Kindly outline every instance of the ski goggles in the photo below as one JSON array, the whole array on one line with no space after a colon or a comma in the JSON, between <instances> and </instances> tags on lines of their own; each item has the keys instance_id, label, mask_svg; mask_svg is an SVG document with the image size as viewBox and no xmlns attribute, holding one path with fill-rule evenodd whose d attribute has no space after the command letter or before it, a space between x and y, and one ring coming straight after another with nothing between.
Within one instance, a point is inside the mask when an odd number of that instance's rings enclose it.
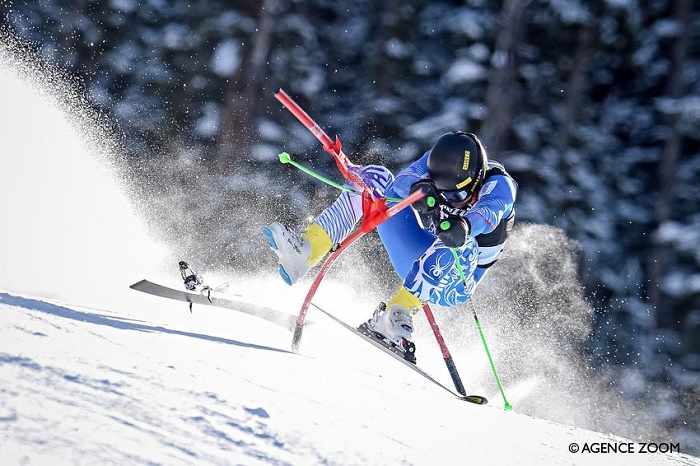
<instances>
[{"instance_id":1,"label":"ski goggles","mask_svg":"<svg viewBox=\"0 0 700 466\"><path fill-rule=\"evenodd\" d=\"M464 201L471 197L471 192L463 190L453 190L451 191L441 191L441 193L445 199L449 202L454 203L459 203Z\"/></svg>"}]
</instances>

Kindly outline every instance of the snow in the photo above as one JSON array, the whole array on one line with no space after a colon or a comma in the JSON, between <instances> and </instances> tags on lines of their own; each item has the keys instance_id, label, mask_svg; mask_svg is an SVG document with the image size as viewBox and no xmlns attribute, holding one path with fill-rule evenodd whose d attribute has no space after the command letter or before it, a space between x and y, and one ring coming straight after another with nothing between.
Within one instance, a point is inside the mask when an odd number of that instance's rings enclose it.
<instances>
[{"instance_id":1,"label":"snow","mask_svg":"<svg viewBox=\"0 0 700 466\"><path fill-rule=\"evenodd\" d=\"M109 4L111 8L122 11L127 12L133 12L138 5L136 0L110 0Z\"/></svg>"},{"instance_id":2,"label":"snow","mask_svg":"<svg viewBox=\"0 0 700 466\"><path fill-rule=\"evenodd\" d=\"M139 52L136 45L127 43L120 46L114 52L110 53L110 62L119 73L126 74L135 68L135 60Z\"/></svg>"},{"instance_id":3,"label":"snow","mask_svg":"<svg viewBox=\"0 0 700 466\"><path fill-rule=\"evenodd\" d=\"M631 10L634 6L636 6L634 1L632 0L606 0L605 3L612 8L621 9Z\"/></svg>"},{"instance_id":4,"label":"snow","mask_svg":"<svg viewBox=\"0 0 700 466\"><path fill-rule=\"evenodd\" d=\"M224 41L217 46L214 50L211 62L212 71L219 76L226 77L231 77L235 71L239 68L241 62L240 51L240 44L233 39Z\"/></svg>"},{"instance_id":5,"label":"snow","mask_svg":"<svg viewBox=\"0 0 700 466\"><path fill-rule=\"evenodd\" d=\"M485 75L485 71L484 67L470 59L466 58L459 58L450 66L445 75L445 79L451 84L457 84L476 81Z\"/></svg>"},{"instance_id":6,"label":"snow","mask_svg":"<svg viewBox=\"0 0 700 466\"><path fill-rule=\"evenodd\" d=\"M663 281L662 285L665 292L674 297L680 297L689 292L696 292L700 291L700 274L690 274L678 272L675 272L668 275Z\"/></svg>"},{"instance_id":7,"label":"snow","mask_svg":"<svg viewBox=\"0 0 700 466\"><path fill-rule=\"evenodd\" d=\"M393 37L386 41L385 48L385 52L387 56L396 59L404 59L410 56L411 51L410 47L398 38Z\"/></svg>"},{"instance_id":8,"label":"snow","mask_svg":"<svg viewBox=\"0 0 700 466\"><path fill-rule=\"evenodd\" d=\"M203 108L202 116L195 122L195 132L201 137L213 137L218 134L220 118L220 112L219 105L213 102L207 102Z\"/></svg>"},{"instance_id":9,"label":"snow","mask_svg":"<svg viewBox=\"0 0 700 466\"><path fill-rule=\"evenodd\" d=\"M411 137L419 139L420 138L433 139L438 137L444 133L463 126L464 122L465 103L462 99L454 98L446 102L445 106L436 114L414 123L410 125L406 128L406 133Z\"/></svg>"},{"instance_id":10,"label":"snow","mask_svg":"<svg viewBox=\"0 0 700 466\"><path fill-rule=\"evenodd\" d=\"M145 277L177 286L176 262L147 231L101 144L85 136L86 121L67 116L58 105L13 74L0 70L0 91L9 111L1 113L0 129L4 145L0 183L4 220L0 235L0 454L3 464L350 464L591 464L700 464L700 460L681 454L570 453L570 444L587 445L628 443L625 439L518 414L520 397L537 389L538 380L529 386L505 387L515 412L504 411L494 384L473 383L463 371L470 390L489 396L490 406L474 406L457 399L312 310L299 354L290 352L290 332L263 320L230 310L196 306L191 314L186 305L128 290L128 285ZM275 277L220 277L204 275L215 283L223 278L233 283L226 293L233 299L255 302L295 314L308 287L308 280L291 289ZM316 301L350 323L367 317L356 312L371 305L347 283L328 281L320 289ZM451 383L436 346L421 340L419 362L445 384ZM470 366L487 364L483 356L467 358Z\"/></svg>"},{"instance_id":11,"label":"snow","mask_svg":"<svg viewBox=\"0 0 700 466\"><path fill-rule=\"evenodd\" d=\"M484 34L484 19L482 14L478 13L474 10L462 8L446 22L446 28L456 34L462 34L466 36L470 39L475 40L482 38Z\"/></svg>"},{"instance_id":12,"label":"snow","mask_svg":"<svg viewBox=\"0 0 700 466\"><path fill-rule=\"evenodd\" d=\"M0 293L0 334L4 343L0 355L0 380L4 396L0 398L1 455L8 464L50 462L54 464L145 463L188 464L463 464L466 460L480 464L588 464L592 455L568 453L570 442L625 442L621 439L504 411L494 396L491 407L474 406L459 401L329 321L313 316L317 322L306 330L300 355L289 352L290 334L283 329L244 314L200 307L191 315L184 305L145 295L133 298L128 306L113 300L103 310ZM700 464L682 455L608 455L594 457L603 464L616 464L628 458L638 464ZM239 281L236 288L252 297L284 291L274 284L266 290Z\"/></svg>"},{"instance_id":13,"label":"snow","mask_svg":"<svg viewBox=\"0 0 700 466\"><path fill-rule=\"evenodd\" d=\"M258 131L260 135L262 140L269 141L279 143L283 141L285 135L284 128L278 123L268 119L261 119L258 125Z\"/></svg>"},{"instance_id":14,"label":"snow","mask_svg":"<svg viewBox=\"0 0 700 466\"><path fill-rule=\"evenodd\" d=\"M169 23L163 27L162 37L154 36L152 41L154 44L161 40L165 47L171 49L184 49L194 40L191 36L191 32L185 24L173 23Z\"/></svg>"},{"instance_id":15,"label":"snow","mask_svg":"<svg viewBox=\"0 0 700 466\"><path fill-rule=\"evenodd\" d=\"M272 162L278 159L278 146L270 144L264 143L256 143L251 148L251 156L254 160L264 162Z\"/></svg>"},{"instance_id":16,"label":"snow","mask_svg":"<svg viewBox=\"0 0 700 466\"><path fill-rule=\"evenodd\" d=\"M680 34L680 26L677 21L666 19L655 21L652 27L656 34L661 37L674 37Z\"/></svg>"},{"instance_id":17,"label":"snow","mask_svg":"<svg viewBox=\"0 0 700 466\"><path fill-rule=\"evenodd\" d=\"M579 1L571 0L551 0L550 4L552 8L565 24L584 24L590 21L592 16L591 14L585 6L581 5Z\"/></svg>"}]
</instances>

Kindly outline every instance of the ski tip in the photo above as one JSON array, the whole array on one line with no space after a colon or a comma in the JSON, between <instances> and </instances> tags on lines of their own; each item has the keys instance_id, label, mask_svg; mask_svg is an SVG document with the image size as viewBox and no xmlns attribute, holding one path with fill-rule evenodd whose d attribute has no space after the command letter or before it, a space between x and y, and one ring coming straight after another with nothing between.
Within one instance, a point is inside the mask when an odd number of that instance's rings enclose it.
<instances>
[{"instance_id":1,"label":"ski tip","mask_svg":"<svg viewBox=\"0 0 700 466\"><path fill-rule=\"evenodd\" d=\"M130 289L133 289L138 291L139 287L145 282L148 280L143 279L145 280L141 280L129 286Z\"/></svg>"},{"instance_id":2,"label":"ski tip","mask_svg":"<svg viewBox=\"0 0 700 466\"><path fill-rule=\"evenodd\" d=\"M483 405L487 404L488 402L487 398L484 397L479 395L467 395L460 398L463 400L472 403L476 404Z\"/></svg>"}]
</instances>

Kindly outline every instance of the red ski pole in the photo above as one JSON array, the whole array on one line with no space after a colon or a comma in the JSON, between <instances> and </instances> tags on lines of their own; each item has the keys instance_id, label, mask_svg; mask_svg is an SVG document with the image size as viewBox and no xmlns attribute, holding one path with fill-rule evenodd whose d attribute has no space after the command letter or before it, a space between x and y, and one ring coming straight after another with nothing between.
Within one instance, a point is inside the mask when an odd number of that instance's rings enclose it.
<instances>
[{"instance_id":1,"label":"red ski pole","mask_svg":"<svg viewBox=\"0 0 700 466\"><path fill-rule=\"evenodd\" d=\"M391 207L387 206L386 198L376 198L361 178L348 168L354 166L344 153L338 136L334 142L317 123L281 88L274 96L322 143L325 151L333 156L337 166L344 178L362 188L363 216L359 229L346 238L344 242L334 251L327 258L322 265L307 294L297 319L292 342L292 349L296 352L299 346L309 305L328 269L343 251L363 235L403 209L424 196L423 191L417 191Z\"/></svg>"},{"instance_id":2,"label":"red ski pole","mask_svg":"<svg viewBox=\"0 0 700 466\"><path fill-rule=\"evenodd\" d=\"M354 166L349 160L342 150L342 145L337 135L334 142L317 123L284 91L281 87L278 92L273 95L322 143L324 150L333 156L337 166L344 178L361 187L366 191L370 192L370 196L374 198L362 179L348 168Z\"/></svg>"},{"instance_id":3,"label":"red ski pole","mask_svg":"<svg viewBox=\"0 0 700 466\"><path fill-rule=\"evenodd\" d=\"M435 336L442 353L445 362L456 389L461 395L466 396L466 391L463 385L455 364L438 327L431 309L428 303L424 303L423 309L431 328Z\"/></svg>"}]
</instances>

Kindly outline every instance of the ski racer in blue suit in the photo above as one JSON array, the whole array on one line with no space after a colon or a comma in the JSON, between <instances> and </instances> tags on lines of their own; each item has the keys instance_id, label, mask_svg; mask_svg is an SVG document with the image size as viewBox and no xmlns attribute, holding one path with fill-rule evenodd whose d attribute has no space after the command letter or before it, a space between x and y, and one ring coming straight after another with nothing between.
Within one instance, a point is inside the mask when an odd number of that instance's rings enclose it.
<instances>
[{"instance_id":1,"label":"ski racer in blue suit","mask_svg":"<svg viewBox=\"0 0 700 466\"><path fill-rule=\"evenodd\" d=\"M353 169L376 194L387 198L404 198L416 190L423 190L424 198L379 225L378 232L395 270L404 283L387 304L381 303L370 320L360 326L386 338L402 349L416 351L411 339L413 330L412 315L426 302L447 306L455 306L468 300L488 270L500 257L513 223L517 184L500 163L487 158L486 150L475 134L458 131L441 135L432 148L395 177L386 167L375 165L362 166ZM343 192L335 202L321 213L301 236L276 222L263 229L269 245L278 254L280 275L288 284L292 284L306 274L330 249L348 236L362 216L361 196L351 192Z\"/></svg>"}]
</instances>

